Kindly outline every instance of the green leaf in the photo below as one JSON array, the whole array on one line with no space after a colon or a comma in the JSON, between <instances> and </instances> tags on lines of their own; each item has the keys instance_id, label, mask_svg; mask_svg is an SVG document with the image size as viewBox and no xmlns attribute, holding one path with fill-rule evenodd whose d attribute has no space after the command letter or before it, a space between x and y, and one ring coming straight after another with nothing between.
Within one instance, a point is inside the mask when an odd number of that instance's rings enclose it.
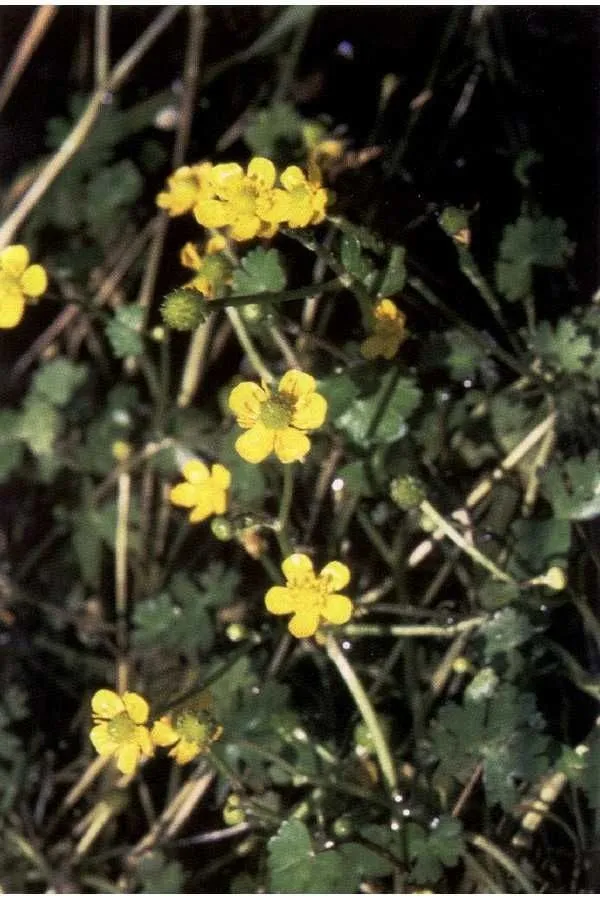
<instances>
[{"instance_id":1,"label":"green leaf","mask_svg":"<svg viewBox=\"0 0 600 900\"><path fill-rule=\"evenodd\" d=\"M32 391L55 406L64 406L70 401L76 391L86 380L88 370L86 365L74 363L66 357L60 357L42 365L39 370L35 373L32 384Z\"/></svg>"},{"instance_id":2,"label":"green leaf","mask_svg":"<svg viewBox=\"0 0 600 900\"><path fill-rule=\"evenodd\" d=\"M450 372L450 378L461 382L468 378L473 378L482 362L487 358L487 353L481 346L473 341L459 329L450 329L444 333L445 342L449 347L449 351L444 361Z\"/></svg>"},{"instance_id":3,"label":"green leaf","mask_svg":"<svg viewBox=\"0 0 600 900\"><path fill-rule=\"evenodd\" d=\"M266 292L279 292L284 290L286 285L286 275L281 263L279 253L274 249L266 249L259 247L246 254L242 259L240 266L233 272L233 287L234 295L251 295Z\"/></svg>"},{"instance_id":4,"label":"green leaf","mask_svg":"<svg viewBox=\"0 0 600 900\"><path fill-rule=\"evenodd\" d=\"M106 334L116 358L124 358L128 356L140 356L143 351L143 342L140 332L142 325L144 313L140 307L131 305L119 308L106 328Z\"/></svg>"},{"instance_id":5,"label":"green leaf","mask_svg":"<svg viewBox=\"0 0 600 900\"><path fill-rule=\"evenodd\" d=\"M328 850L315 854L306 824L293 819L283 822L276 835L268 841L268 859L270 878L270 890L274 893L338 893L350 890L343 857L334 850Z\"/></svg>"},{"instance_id":6,"label":"green leaf","mask_svg":"<svg viewBox=\"0 0 600 900\"><path fill-rule=\"evenodd\" d=\"M404 287L407 275L405 261L406 251L404 246L394 245L392 248L387 267L378 292L380 296L385 297L391 296L401 291Z\"/></svg>"},{"instance_id":7,"label":"green leaf","mask_svg":"<svg viewBox=\"0 0 600 900\"><path fill-rule=\"evenodd\" d=\"M522 300L532 292L532 267L536 265L553 268L562 268L573 251L573 244L565 237L566 223L560 218L554 219L547 217L534 219L522 214L515 223L506 226L499 251L499 260L496 267L496 286L511 301Z\"/></svg>"},{"instance_id":8,"label":"green leaf","mask_svg":"<svg viewBox=\"0 0 600 900\"><path fill-rule=\"evenodd\" d=\"M422 398L422 392L412 377L399 375L398 370L390 369L381 376L378 389L370 396L356 398L334 421L335 426L346 434L349 439L359 446L365 449L375 445L392 443L404 436L408 429L407 420L418 407Z\"/></svg>"},{"instance_id":9,"label":"green leaf","mask_svg":"<svg viewBox=\"0 0 600 900\"><path fill-rule=\"evenodd\" d=\"M571 539L571 529L567 520L552 519L530 520L519 519L513 522L510 527L512 550L508 571L516 578L520 580L533 577L542 573L551 565L566 565Z\"/></svg>"},{"instance_id":10,"label":"green leaf","mask_svg":"<svg viewBox=\"0 0 600 900\"><path fill-rule=\"evenodd\" d=\"M348 234L343 234L341 240L341 261L346 271L361 283L365 284L373 268L371 261L361 253L361 244L358 238L354 235Z\"/></svg>"},{"instance_id":11,"label":"green leaf","mask_svg":"<svg viewBox=\"0 0 600 900\"><path fill-rule=\"evenodd\" d=\"M289 158L293 150L301 147L303 140L302 128L304 121L291 104L283 103L278 103L257 111L251 120L244 133L244 140L254 155L266 157L273 160Z\"/></svg>"},{"instance_id":12,"label":"green leaf","mask_svg":"<svg viewBox=\"0 0 600 900\"><path fill-rule=\"evenodd\" d=\"M136 872L140 885L140 893L181 893L185 879L184 869L177 860L168 861L162 851L154 851L143 856L139 863Z\"/></svg>"},{"instance_id":13,"label":"green leaf","mask_svg":"<svg viewBox=\"0 0 600 900\"><path fill-rule=\"evenodd\" d=\"M7 479L10 474L22 463L24 449L20 435L21 414L14 410L2 409L0 413L0 483Z\"/></svg>"},{"instance_id":14,"label":"green leaf","mask_svg":"<svg viewBox=\"0 0 600 900\"><path fill-rule=\"evenodd\" d=\"M485 641L484 658L487 662L491 661L496 654L507 653L527 642L535 632L535 630L527 617L511 608L496 611L491 618L480 629Z\"/></svg>"},{"instance_id":15,"label":"green leaf","mask_svg":"<svg viewBox=\"0 0 600 900\"><path fill-rule=\"evenodd\" d=\"M573 520L584 520L593 518L600 513L600 455L598 449L593 449L583 460L572 456L563 462L555 461L546 469L541 478L541 491L552 506L554 514L558 519Z\"/></svg>"},{"instance_id":16,"label":"green leaf","mask_svg":"<svg viewBox=\"0 0 600 900\"><path fill-rule=\"evenodd\" d=\"M33 394L26 399L24 409L21 415L19 426L19 436L29 447L32 453L37 456L50 454L61 425L61 417L52 404L42 397Z\"/></svg>"},{"instance_id":17,"label":"green leaf","mask_svg":"<svg viewBox=\"0 0 600 900\"><path fill-rule=\"evenodd\" d=\"M593 355L593 349L589 336L581 332L571 318L562 318L553 329L550 323L545 321L539 323L531 340L532 349L542 358L545 364L563 372L573 373L583 371L586 367L585 360Z\"/></svg>"},{"instance_id":18,"label":"green leaf","mask_svg":"<svg viewBox=\"0 0 600 900\"><path fill-rule=\"evenodd\" d=\"M452 867L458 863L464 851L464 840L462 832L462 824L458 819L442 815L428 831L416 823L410 821L406 827L406 837L409 855L414 864L410 876L417 884L436 883L443 874L444 867Z\"/></svg>"},{"instance_id":19,"label":"green leaf","mask_svg":"<svg viewBox=\"0 0 600 900\"><path fill-rule=\"evenodd\" d=\"M492 426L497 440L504 451L509 452L518 444L541 419L540 415L536 407L533 407L512 393L502 393L493 396L490 405L490 414Z\"/></svg>"},{"instance_id":20,"label":"green leaf","mask_svg":"<svg viewBox=\"0 0 600 900\"><path fill-rule=\"evenodd\" d=\"M590 747L589 751L585 756L585 770L581 779L580 785L584 792L589 806L596 811L600 811L600 733L597 729L590 742Z\"/></svg>"},{"instance_id":21,"label":"green leaf","mask_svg":"<svg viewBox=\"0 0 600 900\"><path fill-rule=\"evenodd\" d=\"M137 167L129 160L121 160L113 165L102 168L94 173L87 185L85 215L93 234L100 236L109 228L117 226L125 213L129 210L140 196L143 188L143 179Z\"/></svg>"},{"instance_id":22,"label":"green leaf","mask_svg":"<svg viewBox=\"0 0 600 900\"><path fill-rule=\"evenodd\" d=\"M547 753L549 744L547 736L541 733L543 722L537 712L534 695L518 692L513 684L502 684L488 701L466 697L462 705L450 702L443 707L431 727L431 737L434 751L439 759L439 773L455 777L461 783L466 783L477 765L483 763L483 780L489 803L498 803L509 812L518 801L519 795L517 788L521 780L532 781L548 767Z\"/></svg>"}]
</instances>

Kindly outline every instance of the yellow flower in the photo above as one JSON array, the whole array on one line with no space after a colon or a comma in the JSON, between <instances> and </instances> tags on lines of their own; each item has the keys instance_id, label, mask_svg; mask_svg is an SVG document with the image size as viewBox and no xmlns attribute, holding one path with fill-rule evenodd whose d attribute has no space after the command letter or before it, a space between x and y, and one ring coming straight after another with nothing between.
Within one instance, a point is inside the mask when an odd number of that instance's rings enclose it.
<instances>
[{"instance_id":1,"label":"yellow flower","mask_svg":"<svg viewBox=\"0 0 600 900\"><path fill-rule=\"evenodd\" d=\"M302 228L322 222L324 218L328 199L327 191L321 185L320 172L316 166L312 164L308 179L302 170L297 166L289 166L281 173L280 180L284 190L277 189L259 204L259 212L266 220L279 223L287 221L291 228Z\"/></svg>"},{"instance_id":2,"label":"yellow flower","mask_svg":"<svg viewBox=\"0 0 600 900\"><path fill-rule=\"evenodd\" d=\"M367 359L371 360L381 356L389 360L393 358L406 337L405 327L406 317L389 298L383 298L377 302L373 310L373 314L375 321L373 334L364 340L360 348L363 356Z\"/></svg>"},{"instance_id":3,"label":"yellow flower","mask_svg":"<svg viewBox=\"0 0 600 900\"><path fill-rule=\"evenodd\" d=\"M191 211L197 201L204 191L207 177L213 167L209 161L195 165L179 167L172 175L167 178L167 190L159 193L156 198L156 202L159 207L168 211L170 216L178 216Z\"/></svg>"},{"instance_id":4,"label":"yellow flower","mask_svg":"<svg viewBox=\"0 0 600 900\"><path fill-rule=\"evenodd\" d=\"M96 692L92 699L93 720L95 724L90 733L90 738L97 752L102 756L115 756L117 768L124 774L134 774L142 755L151 756L154 752L149 730L146 726L150 709L145 699L136 693L126 692L120 696L111 690L101 689Z\"/></svg>"},{"instance_id":5,"label":"yellow flower","mask_svg":"<svg viewBox=\"0 0 600 900\"><path fill-rule=\"evenodd\" d=\"M195 205L194 210L197 221L206 228L219 228L227 226L229 236L236 241L244 241L257 237L272 237L276 231L276 224L264 221L258 212L259 200L271 194L276 178L276 171L272 162L266 158L254 157L248 165L246 172L236 163L219 164L213 167L208 179L208 190Z\"/></svg>"},{"instance_id":6,"label":"yellow flower","mask_svg":"<svg viewBox=\"0 0 600 900\"><path fill-rule=\"evenodd\" d=\"M39 265L29 265L29 250L23 245L12 245L0 252L0 328L13 328L20 322L23 316L27 298L37 298L43 294L47 287L47 276L43 267Z\"/></svg>"},{"instance_id":7,"label":"yellow flower","mask_svg":"<svg viewBox=\"0 0 600 900\"><path fill-rule=\"evenodd\" d=\"M222 726L215 726L209 718L200 718L194 712L187 710L177 716L174 723L171 715L166 715L154 723L151 734L155 746L170 747L169 755L180 765L185 765L201 753L206 751L210 745L219 738L222 733Z\"/></svg>"},{"instance_id":8,"label":"yellow flower","mask_svg":"<svg viewBox=\"0 0 600 900\"><path fill-rule=\"evenodd\" d=\"M327 410L327 400L315 391L316 383L312 376L297 370L289 370L281 379L277 390L273 391L266 385L260 386L253 382L242 382L233 389L229 398L229 407L236 417L239 425L248 431L237 439L235 446L238 453L245 460L252 463L260 463L273 451L282 463L291 463L304 457L310 451L310 441L304 431L320 427L324 422Z\"/></svg>"},{"instance_id":9,"label":"yellow flower","mask_svg":"<svg viewBox=\"0 0 600 900\"><path fill-rule=\"evenodd\" d=\"M187 268L191 269L196 273L193 279L183 286L201 292L206 298L211 299L222 292L224 286L231 282L232 264L222 253L227 245L227 241L222 235L218 234L209 239L204 249L204 255L200 255L195 244L189 242L185 244L180 253L180 261Z\"/></svg>"},{"instance_id":10,"label":"yellow flower","mask_svg":"<svg viewBox=\"0 0 600 900\"><path fill-rule=\"evenodd\" d=\"M314 635L323 620L331 624L344 624L350 619L353 609L349 598L335 592L346 586L350 579L350 572L347 566L337 561L330 562L316 576L310 558L303 554L296 553L285 559L282 564L282 570L287 582L286 587L276 586L271 588L264 597L267 610L276 615L294 614L288 625L290 633L296 638L304 638Z\"/></svg>"},{"instance_id":11,"label":"yellow flower","mask_svg":"<svg viewBox=\"0 0 600 900\"><path fill-rule=\"evenodd\" d=\"M170 492L170 500L175 505L191 509L189 520L193 523L201 522L213 514L220 515L224 514L227 508L227 491L231 482L231 475L228 469L218 463L214 464L210 472L206 465L198 460L192 459L187 461L183 467L183 474L186 481L175 485Z\"/></svg>"}]
</instances>

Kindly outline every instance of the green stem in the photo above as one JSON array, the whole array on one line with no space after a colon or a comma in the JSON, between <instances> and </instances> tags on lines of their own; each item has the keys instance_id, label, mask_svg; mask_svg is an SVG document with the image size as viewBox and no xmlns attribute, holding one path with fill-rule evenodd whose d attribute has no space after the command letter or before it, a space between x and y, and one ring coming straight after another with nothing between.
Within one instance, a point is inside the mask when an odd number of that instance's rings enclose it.
<instances>
[{"instance_id":1,"label":"green stem","mask_svg":"<svg viewBox=\"0 0 600 900\"><path fill-rule=\"evenodd\" d=\"M359 524L371 542L382 558L392 570L395 568L395 560L391 551L371 522L367 514L358 507L355 514Z\"/></svg>"},{"instance_id":2,"label":"green stem","mask_svg":"<svg viewBox=\"0 0 600 900\"><path fill-rule=\"evenodd\" d=\"M518 587L518 583L509 575L503 571L490 559L483 554L475 547L468 543L465 539L432 505L429 501L423 500L419 507L424 516L431 520L439 529L474 561L483 567L499 580Z\"/></svg>"},{"instance_id":3,"label":"green stem","mask_svg":"<svg viewBox=\"0 0 600 900\"><path fill-rule=\"evenodd\" d=\"M334 664L352 696L367 728L370 733L382 773L391 792L395 789L397 783L395 766L383 731L381 727L376 713L364 688L351 665L332 635L328 633L326 646L328 655Z\"/></svg>"},{"instance_id":4,"label":"green stem","mask_svg":"<svg viewBox=\"0 0 600 900\"><path fill-rule=\"evenodd\" d=\"M248 333L244 323L237 309L227 305L226 312L239 342L246 354L251 365L263 381L268 384L274 382L274 377L263 361L260 355L254 345Z\"/></svg>"},{"instance_id":5,"label":"green stem","mask_svg":"<svg viewBox=\"0 0 600 900\"><path fill-rule=\"evenodd\" d=\"M287 533L287 531L293 496L294 476L293 463L283 465L283 486L278 518L278 526L277 537L283 557L287 557L292 551L291 545Z\"/></svg>"},{"instance_id":6,"label":"green stem","mask_svg":"<svg viewBox=\"0 0 600 900\"><path fill-rule=\"evenodd\" d=\"M178 407L183 408L188 407L198 388L202 369L208 347L213 318L212 313L207 320L199 325L193 334L190 341L182 375L177 401Z\"/></svg>"},{"instance_id":7,"label":"green stem","mask_svg":"<svg viewBox=\"0 0 600 900\"><path fill-rule=\"evenodd\" d=\"M528 893L538 893L535 887L524 874L514 860L503 851L496 845L481 834L472 834L467 837L468 843L484 852L493 859L512 876L517 883Z\"/></svg>"},{"instance_id":8,"label":"green stem","mask_svg":"<svg viewBox=\"0 0 600 900\"><path fill-rule=\"evenodd\" d=\"M488 619L484 616L478 616L449 625L443 626L425 624L423 625L386 625L350 623L342 627L343 634L350 637L403 637L407 638L418 637L430 637L451 638L464 632L483 625Z\"/></svg>"},{"instance_id":9,"label":"green stem","mask_svg":"<svg viewBox=\"0 0 600 900\"><path fill-rule=\"evenodd\" d=\"M255 303L262 304L273 303L277 304L295 300L304 299L319 294L343 289L348 286L345 280L338 277L322 284L310 285L286 291L272 292L267 291L255 294L245 295L234 295L212 299L206 303L210 310L231 307L239 307Z\"/></svg>"}]
</instances>

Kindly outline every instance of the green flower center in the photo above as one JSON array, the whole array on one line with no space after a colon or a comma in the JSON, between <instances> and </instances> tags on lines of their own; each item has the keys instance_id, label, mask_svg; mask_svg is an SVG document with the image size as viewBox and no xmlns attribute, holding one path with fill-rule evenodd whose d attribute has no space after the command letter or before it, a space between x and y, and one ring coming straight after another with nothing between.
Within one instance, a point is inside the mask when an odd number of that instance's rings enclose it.
<instances>
[{"instance_id":1,"label":"green flower center","mask_svg":"<svg viewBox=\"0 0 600 900\"><path fill-rule=\"evenodd\" d=\"M271 430L280 430L288 427L292 419L294 403L292 399L280 394L276 394L264 402L261 406L260 413L260 422L267 428Z\"/></svg>"},{"instance_id":2,"label":"green flower center","mask_svg":"<svg viewBox=\"0 0 600 900\"><path fill-rule=\"evenodd\" d=\"M202 722L192 713L184 713L177 718L175 729L180 737L180 738L189 742L202 746L207 742L208 736L208 732L206 724Z\"/></svg>"},{"instance_id":3,"label":"green flower center","mask_svg":"<svg viewBox=\"0 0 600 900\"><path fill-rule=\"evenodd\" d=\"M120 744L129 742L135 739L136 729L136 725L125 710L115 716L108 724L108 733L116 742Z\"/></svg>"}]
</instances>

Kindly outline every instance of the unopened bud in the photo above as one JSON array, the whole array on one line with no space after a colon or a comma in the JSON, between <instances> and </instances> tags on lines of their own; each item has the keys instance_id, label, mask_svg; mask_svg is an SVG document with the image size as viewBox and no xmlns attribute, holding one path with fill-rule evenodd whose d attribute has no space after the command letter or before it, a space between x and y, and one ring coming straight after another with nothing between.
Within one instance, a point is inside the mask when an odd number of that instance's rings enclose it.
<instances>
[{"instance_id":1,"label":"unopened bud","mask_svg":"<svg viewBox=\"0 0 600 900\"><path fill-rule=\"evenodd\" d=\"M426 493L423 485L421 481L413 476L409 475L396 477L391 483L390 488L390 495L395 504L401 509L405 511L418 507L426 497Z\"/></svg>"}]
</instances>

